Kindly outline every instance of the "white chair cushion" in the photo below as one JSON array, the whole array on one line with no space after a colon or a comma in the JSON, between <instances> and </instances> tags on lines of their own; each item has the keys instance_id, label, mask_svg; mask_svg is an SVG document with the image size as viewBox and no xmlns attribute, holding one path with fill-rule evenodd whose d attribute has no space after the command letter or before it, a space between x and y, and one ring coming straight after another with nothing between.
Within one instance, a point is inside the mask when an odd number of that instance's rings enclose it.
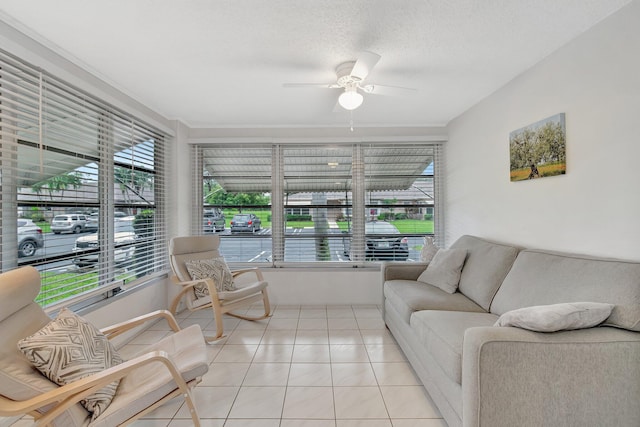
<instances>
[{"instance_id":1,"label":"white chair cushion","mask_svg":"<svg viewBox=\"0 0 640 427\"><path fill-rule=\"evenodd\" d=\"M117 394L108 408L99 418L92 422L91 426L110 427L118 425L149 406L176 388L170 373L161 362L148 364L133 371L121 380ZM179 370L182 374L183 379L188 382L205 374L208 368L207 352L205 342L199 325L193 325L166 337L155 344L145 347L142 354L158 350L167 352Z\"/></svg>"},{"instance_id":2,"label":"white chair cushion","mask_svg":"<svg viewBox=\"0 0 640 427\"><path fill-rule=\"evenodd\" d=\"M260 292L267 287L268 283L265 281L259 281L246 286L244 286L233 291L222 292L218 294L219 299L227 301L231 301L236 300L247 297L253 294Z\"/></svg>"}]
</instances>

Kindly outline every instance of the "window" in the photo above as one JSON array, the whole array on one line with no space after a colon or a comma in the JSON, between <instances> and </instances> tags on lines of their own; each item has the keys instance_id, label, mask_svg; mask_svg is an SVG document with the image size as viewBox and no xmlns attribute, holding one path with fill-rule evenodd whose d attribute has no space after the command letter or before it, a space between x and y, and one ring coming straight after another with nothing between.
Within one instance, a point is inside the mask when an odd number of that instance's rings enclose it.
<instances>
[{"instance_id":1,"label":"window","mask_svg":"<svg viewBox=\"0 0 640 427\"><path fill-rule=\"evenodd\" d=\"M195 148L195 156L201 167L193 169L203 171L196 178L196 188L202 188L200 195L196 196L197 202L203 205L198 211L203 213L193 222L197 228L193 233L217 232L224 235L220 249L228 262L263 262L267 263L272 261L272 219L271 199L272 177L272 151L270 146L235 146Z\"/></svg>"},{"instance_id":2,"label":"window","mask_svg":"<svg viewBox=\"0 0 640 427\"><path fill-rule=\"evenodd\" d=\"M329 262L351 264L390 260L411 262L419 260L424 236L436 234L438 221L437 208L438 188L435 178L441 154L439 144L359 143L355 144L291 144L238 147L234 145L198 146L193 147L195 170L203 170L202 176L194 175L195 188L202 188L202 222L196 221L195 233L215 232L221 235L221 250L227 260L237 262L267 262L273 264ZM224 226L214 227L211 215L213 211L223 213ZM258 228L255 220L244 218L245 214L258 214Z\"/></svg>"},{"instance_id":3,"label":"window","mask_svg":"<svg viewBox=\"0 0 640 427\"><path fill-rule=\"evenodd\" d=\"M165 250L163 153L165 136L137 119L66 83L7 54L0 52L0 161L2 168L0 180L2 223L0 262L4 271L23 265L32 265L40 271L44 287L36 300L45 307L63 304L86 303L107 297L122 287L166 269Z\"/></svg>"}]
</instances>

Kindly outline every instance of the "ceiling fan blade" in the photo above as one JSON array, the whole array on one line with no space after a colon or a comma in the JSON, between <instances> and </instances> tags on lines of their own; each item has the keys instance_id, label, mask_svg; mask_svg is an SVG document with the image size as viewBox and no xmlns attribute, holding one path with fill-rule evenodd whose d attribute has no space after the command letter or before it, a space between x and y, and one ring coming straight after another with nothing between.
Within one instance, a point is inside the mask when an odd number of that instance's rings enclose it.
<instances>
[{"instance_id":1,"label":"ceiling fan blade","mask_svg":"<svg viewBox=\"0 0 640 427\"><path fill-rule=\"evenodd\" d=\"M417 89L404 87L370 84L361 86L362 91L368 94L380 95L393 96L399 96L408 95L417 92Z\"/></svg>"},{"instance_id":2,"label":"ceiling fan blade","mask_svg":"<svg viewBox=\"0 0 640 427\"><path fill-rule=\"evenodd\" d=\"M365 79L366 77L377 63L380 60L381 56L372 52L364 51L360 55L355 64L350 74L351 76L360 80L361 81Z\"/></svg>"},{"instance_id":3,"label":"ceiling fan blade","mask_svg":"<svg viewBox=\"0 0 640 427\"><path fill-rule=\"evenodd\" d=\"M284 83L283 86L285 88L295 88L306 87L327 88L339 88L338 84L332 83L317 83L319 84L313 83Z\"/></svg>"}]
</instances>

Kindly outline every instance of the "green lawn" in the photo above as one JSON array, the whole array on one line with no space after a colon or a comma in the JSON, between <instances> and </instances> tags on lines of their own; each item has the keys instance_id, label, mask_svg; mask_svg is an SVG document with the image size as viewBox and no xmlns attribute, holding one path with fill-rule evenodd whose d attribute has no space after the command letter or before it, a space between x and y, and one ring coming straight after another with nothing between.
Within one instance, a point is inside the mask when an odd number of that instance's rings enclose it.
<instances>
[{"instance_id":1,"label":"green lawn","mask_svg":"<svg viewBox=\"0 0 640 427\"><path fill-rule=\"evenodd\" d=\"M389 221L398 228L401 234L432 233L434 229L434 225L433 220L414 220L409 219L405 220L401 220Z\"/></svg>"},{"instance_id":2,"label":"green lawn","mask_svg":"<svg viewBox=\"0 0 640 427\"><path fill-rule=\"evenodd\" d=\"M70 272L48 272L41 275L41 290L35 301L44 307L59 301L70 298L78 294L89 291L98 287L98 271L94 268L87 268L89 269L77 270ZM127 279L131 279L131 275L121 274L115 280L123 280L127 283Z\"/></svg>"},{"instance_id":3,"label":"green lawn","mask_svg":"<svg viewBox=\"0 0 640 427\"><path fill-rule=\"evenodd\" d=\"M48 272L42 275L41 283L41 290L35 301L39 303L44 307L58 301L69 298L77 294L96 288L98 285L98 276L97 271L89 270L85 272L62 273Z\"/></svg>"},{"instance_id":4,"label":"green lawn","mask_svg":"<svg viewBox=\"0 0 640 427\"><path fill-rule=\"evenodd\" d=\"M43 233L47 233L51 232L50 225L50 223L46 221L41 221L43 222L37 222L36 225L37 225L41 228Z\"/></svg>"},{"instance_id":5,"label":"green lawn","mask_svg":"<svg viewBox=\"0 0 640 427\"><path fill-rule=\"evenodd\" d=\"M388 221L397 227L401 234L412 234L433 233L434 226L432 220L421 220L406 219L400 220ZM245 213L253 213L261 219L261 228L271 228L271 221L268 219L271 214L270 210L254 210L248 209L242 211ZM309 228L314 227L314 221L287 221L286 227L297 228ZM238 209L223 209L226 220L226 227L230 228L230 222L234 215L238 213ZM338 221L337 224L340 230L344 231L348 231L349 227L347 221Z\"/></svg>"},{"instance_id":6,"label":"green lawn","mask_svg":"<svg viewBox=\"0 0 640 427\"><path fill-rule=\"evenodd\" d=\"M432 220L418 220L406 219L404 220L400 220L388 221L392 224L399 230L401 234L412 234L433 233L434 225ZM339 228L344 231L348 231L348 223L345 221L341 221L337 223Z\"/></svg>"}]
</instances>

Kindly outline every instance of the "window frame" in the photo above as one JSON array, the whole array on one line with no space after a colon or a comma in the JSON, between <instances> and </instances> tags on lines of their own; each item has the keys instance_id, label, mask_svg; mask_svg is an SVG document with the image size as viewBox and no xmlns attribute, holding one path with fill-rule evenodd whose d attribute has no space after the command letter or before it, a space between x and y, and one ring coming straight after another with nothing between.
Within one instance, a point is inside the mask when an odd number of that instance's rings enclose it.
<instances>
[{"instance_id":1,"label":"window frame","mask_svg":"<svg viewBox=\"0 0 640 427\"><path fill-rule=\"evenodd\" d=\"M67 208L99 212L99 227L96 235L99 248L96 252L99 260L94 268L96 274L89 287L84 289L79 274L69 279L70 285L79 293L67 293L61 285L56 292L67 296L62 300L45 301L42 292L37 299L47 311L53 311L63 305L81 308L110 297L121 291L146 283L166 273L168 268L166 253L167 238L165 189L166 175L164 160L169 136L131 114L0 49L0 162L3 166L0 181L1 201L0 269L5 271L29 264L40 270L45 285L48 268L57 263L72 264L73 250L51 256L45 251L47 242L38 257L19 260L16 252L18 241L17 220L20 216L19 208L51 210L51 215L67 213ZM152 234L145 239L154 260L147 266L141 261L134 261L136 273L118 274L115 251L125 248L116 241L115 208L130 208L130 213L145 208L153 210ZM153 176L154 188L149 191L153 195L142 202L123 203L114 195L116 183L114 169L117 165L136 171L142 171ZM32 190L26 182L36 183L38 176L46 178L54 166L59 168L61 175L72 173L79 168L86 168L88 175L76 185L82 187L89 196L68 190L49 190L50 201L28 195ZM129 159L117 158L128 149L131 154L138 150L141 143L151 144L152 148ZM140 241L136 240L132 245L140 247ZM143 165L145 155L147 164Z\"/></svg>"},{"instance_id":2,"label":"window frame","mask_svg":"<svg viewBox=\"0 0 640 427\"><path fill-rule=\"evenodd\" d=\"M272 215L271 246L272 256L270 262L262 262L260 266L271 267L325 267L369 267L377 263L369 261L359 254L355 260L343 261L293 261L285 259L284 248L288 239L294 239L284 226L289 211L304 209L311 210L325 208L325 205L296 205L288 203L284 189L285 185L286 151L292 147L305 145L293 142L277 142L265 144L261 142L260 147L270 146L272 151L271 202ZM393 146L394 142L365 143L361 142L328 143L319 139L313 146L326 147L340 145L344 147L353 147L351 176L353 183L349 193L354 199L345 201L350 205L340 207L359 214L353 215L354 227L348 236L364 250L365 244L365 234L364 225L366 218L364 210L371 205L366 200L366 184L367 180L365 172L366 160L365 152L368 147ZM438 244L442 235L443 223L441 199L442 187L438 174L441 173L443 161L442 141L403 141L402 146L423 148L427 147L432 150L433 159L430 174L426 175L432 180L433 193L431 202L411 205L421 210L431 210L434 221L432 233L408 233L410 237L432 236ZM202 200L204 178L215 179L215 173L210 172L198 174L198 170L205 171L203 152L214 146L221 149L227 146L237 148L235 144L222 142L218 144L192 144L192 160L195 172L192 174L194 191L194 218L192 234L202 234L202 210L221 206L203 205ZM229 261L237 265L248 265L254 263L248 260L236 262ZM408 207L405 203L397 203L393 207L404 209ZM223 233L221 237L222 244L230 237ZM282 213L279 219L275 219L278 211ZM224 247L220 247L224 256Z\"/></svg>"}]
</instances>

